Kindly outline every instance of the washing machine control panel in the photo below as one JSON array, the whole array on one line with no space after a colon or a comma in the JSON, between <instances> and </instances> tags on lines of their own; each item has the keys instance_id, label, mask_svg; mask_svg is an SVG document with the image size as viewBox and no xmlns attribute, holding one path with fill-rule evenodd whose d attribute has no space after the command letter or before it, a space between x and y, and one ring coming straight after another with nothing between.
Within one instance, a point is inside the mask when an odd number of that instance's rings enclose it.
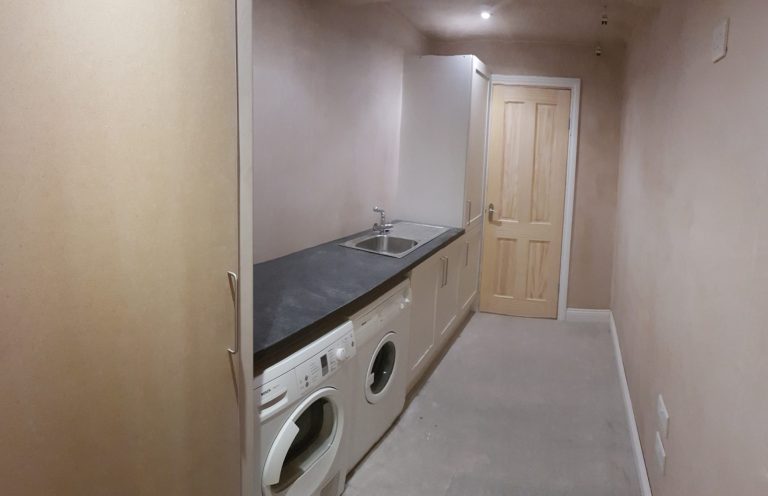
<instances>
[{"instance_id":1,"label":"washing machine control panel","mask_svg":"<svg viewBox=\"0 0 768 496\"><path fill-rule=\"evenodd\" d=\"M295 369L296 379L298 380L300 394L315 387L337 371L340 363L354 356L356 352L356 345L353 334L351 331L327 347L322 351L304 362Z\"/></svg>"}]
</instances>

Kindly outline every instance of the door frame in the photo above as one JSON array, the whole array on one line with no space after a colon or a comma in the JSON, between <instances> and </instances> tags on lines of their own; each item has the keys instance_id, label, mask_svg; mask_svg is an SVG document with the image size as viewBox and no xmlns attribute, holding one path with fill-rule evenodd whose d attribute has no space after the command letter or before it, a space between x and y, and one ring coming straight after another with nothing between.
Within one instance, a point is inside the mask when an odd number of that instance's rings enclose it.
<instances>
[{"instance_id":1,"label":"door frame","mask_svg":"<svg viewBox=\"0 0 768 496\"><path fill-rule=\"evenodd\" d=\"M576 169L578 153L578 140L581 85L581 79L556 77L511 75L493 74L491 78L491 87L489 93L489 103L492 98L493 84L534 87L553 89L569 89L571 93L570 122L566 171L566 186L564 204L563 233L561 252L557 320L565 320L566 316L571 249L574 209ZM487 168L490 127L490 114L489 110L486 137L486 154L484 194L484 200L487 187L488 175Z\"/></svg>"},{"instance_id":2,"label":"door frame","mask_svg":"<svg viewBox=\"0 0 768 496\"><path fill-rule=\"evenodd\" d=\"M235 0L236 17L235 22L237 83L238 173L238 242L239 246L238 287L238 306L239 352L234 356L240 366L237 389L240 425L241 481L241 496L256 494L256 467L259 462L255 448L258 435L258 427L254 421L253 384L253 224L253 83L253 0Z\"/></svg>"}]
</instances>

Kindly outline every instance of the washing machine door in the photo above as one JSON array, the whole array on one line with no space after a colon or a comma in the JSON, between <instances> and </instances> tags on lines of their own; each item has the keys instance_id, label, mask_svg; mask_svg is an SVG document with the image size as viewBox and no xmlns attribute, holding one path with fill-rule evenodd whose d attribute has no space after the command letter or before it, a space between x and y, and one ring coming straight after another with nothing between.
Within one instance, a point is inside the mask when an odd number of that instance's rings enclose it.
<instances>
[{"instance_id":1,"label":"washing machine door","mask_svg":"<svg viewBox=\"0 0 768 496\"><path fill-rule=\"evenodd\" d=\"M365 395L368 402L374 404L381 400L387 393L393 381L393 378L398 369L397 334L392 331L383 337L376 348L373 354L367 371L365 383Z\"/></svg>"},{"instance_id":2,"label":"washing machine door","mask_svg":"<svg viewBox=\"0 0 768 496\"><path fill-rule=\"evenodd\" d=\"M276 437L266 459L262 477L263 493L270 496L304 496L315 493L332 474L342 435L344 420L338 392L335 388L328 387L318 390L307 397L288 418Z\"/></svg>"}]
</instances>

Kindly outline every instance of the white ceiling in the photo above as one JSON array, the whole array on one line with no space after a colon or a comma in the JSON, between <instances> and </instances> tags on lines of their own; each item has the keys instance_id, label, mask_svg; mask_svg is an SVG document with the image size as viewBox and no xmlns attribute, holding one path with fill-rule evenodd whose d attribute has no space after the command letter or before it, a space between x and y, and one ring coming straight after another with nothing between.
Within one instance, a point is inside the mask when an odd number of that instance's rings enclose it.
<instances>
[{"instance_id":1,"label":"white ceiling","mask_svg":"<svg viewBox=\"0 0 768 496\"><path fill-rule=\"evenodd\" d=\"M626 40L632 28L652 12L660 0L388 0L391 5L398 10L426 35L439 39L496 38L523 41L542 41L576 43L587 43ZM601 26L601 17L604 4L607 8L609 22L607 26ZM492 17L488 20L481 19L480 14L483 10L491 11ZM371 3L383 0L346 0L351 3Z\"/></svg>"}]
</instances>

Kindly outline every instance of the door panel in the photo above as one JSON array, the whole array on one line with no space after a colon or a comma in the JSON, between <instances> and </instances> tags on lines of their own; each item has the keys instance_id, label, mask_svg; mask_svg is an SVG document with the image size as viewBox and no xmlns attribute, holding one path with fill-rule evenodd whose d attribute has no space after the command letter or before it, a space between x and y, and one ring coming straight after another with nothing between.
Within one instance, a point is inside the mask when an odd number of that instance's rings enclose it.
<instances>
[{"instance_id":1,"label":"door panel","mask_svg":"<svg viewBox=\"0 0 768 496\"><path fill-rule=\"evenodd\" d=\"M522 144L531 140L530 130L525 129L526 117L526 109L523 102L505 102L503 109L504 115L502 126L504 130L503 137L503 147L506 152L501 155L503 162L501 169L501 191L497 204L501 205L501 219L507 221L519 221L521 195L525 194L521 187L521 168L523 164L531 161L531 149ZM492 170L498 172L498 166ZM488 181L492 180L489 174ZM489 162L489 173L491 171Z\"/></svg>"},{"instance_id":2,"label":"door panel","mask_svg":"<svg viewBox=\"0 0 768 496\"><path fill-rule=\"evenodd\" d=\"M498 261L498 266L495 291L497 295L513 297L516 293L515 289L517 273L516 274L517 264L516 256L517 254L517 240L500 238L496 242L497 246L496 257Z\"/></svg>"},{"instance_id":3,"label":"door panel","mask_svg":"<svg viewBox=\"0 0 768 496\"><path fill-rule=\"evenodd\" d=\"M485 226L480 309L484 311L521 316L556 318L563 223L570 103L570 90L549 89L494 85L492 96L486 200L495 207L485 218Z\"/></svg>"},{"instance_id":4,"label":"door panel","mask_svg":"<svg viewBox=\"0 0 768 496\"><path fill-rule=\"evenodd\" d=\"M441 275L439 259L436 255L431 257L413 269L410 277L412 297L410 338L408 354L409 370L408 378L409 388L415 384L426 365L435 345L435 335L436 303L439 279Z\"/></svg>"},{"instance_id":5,"label":"door panel","mask_svg":"<svg viewBox=\"0 0 768 496\"><path fill-rule=\"evenodd\" d=\"M485 161L485 146L489 83L485 67L475 58L472 79L469 129L465 186L465 202L464 224L472 227L481 225L483 209L482 198L484 186L483 181L483 176Z\"/></svg>"},{"instance_id":6,"label":"door panel","mask_svg":"<svg viewBox=\"0 0 768 496\"><path fill-rule=\"evenodd\" d=\"M438 282L438 295L437 295L435 332L437 336L437 348L441 349L450 336L451 332L455 327L459 306L458 297L460 272L465 260L464 253L466 234L453 242L438 253L438 260L444 260L443 271Z\"/></svg>"},{"instance_id":7,"label":"door panel","mask_svg":"<svg viewBox=\"0 0 768 496\"><path fill-rule=\"evenodd\" d=\"M3 227L0 242L0 478L4 495L239 495L240 452L237 399L227 347L233 346L234 311L225 271L238 271L235 1L160 1L98 2L81 0L5 1L0 23L0 115L0 219Z\"/></svg>"},{"instance_id":8,"label":"door panel","mask_svg":"<svg viewBox=\"0 0 768 496\"><path fill-rule=\"evenodd\" d=\"M459 302L460 306L460 313L463 315L473 303L478 290L480 255L480 250L482 238L482 233L481 229L476 229L467 233L463 249L464 258L462 262L460 277Z\"/></svg>"}]
</instances>

